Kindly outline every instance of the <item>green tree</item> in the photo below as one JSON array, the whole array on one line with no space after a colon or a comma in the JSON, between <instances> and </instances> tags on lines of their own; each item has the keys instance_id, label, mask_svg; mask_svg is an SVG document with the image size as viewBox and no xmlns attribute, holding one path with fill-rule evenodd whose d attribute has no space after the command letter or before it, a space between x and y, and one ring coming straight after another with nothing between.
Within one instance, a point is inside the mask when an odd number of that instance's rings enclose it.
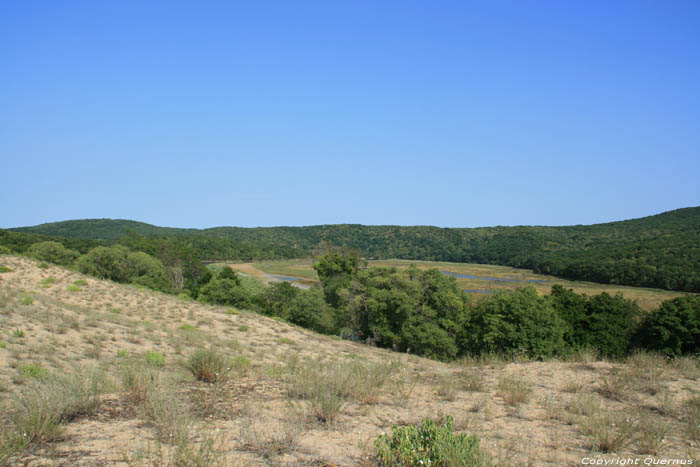
<instances>
[{"instance_id":1,"label":"green tree","mask_svg":"<svg viewBox=\"0 0 700 467\"><path fill-rule=\"evenodd\" d=\"M32 244L27 250L27 254L31 257L44 261L60 265L72 265L79 255L78 251L67 249L60 243L53 241L46 241Z\"/></svg>"},{"instance_id":2,"label":"green tree","mask_svg":"<svg viewBox=\"0 0 700 467\"><path fill-rule=\"evenodd\" d=\"M326 300L332 307L339 308L341 305L339 291L343 288L347 287L351 279L357 272L362 267L366 264L355 251L346 248L342 249L334 248L318 258L313 264L323 288Z\"/></svg>"},{"instance_id":3,"label":"green tree","mask_svg":"<svg viewBox=\"0 0 700 467\"><path fill-rule=\"evenodd\" d=\"M540 297L533 287L519 288L513 292L496 291L492 297L482 301L472 308L468 323L463 329L459 337L460 346L465 353L477 354L485 353L525 354L529 358L546 358L563 352L565 348L564 335L566 324L553 307L549 297Z\"/></svg>"},{"instance_id":4,"label":"green tree","mask_svg":"<svg viewBox=\"0 0 700 467\"><path fill-rule=\"evenodd\" d=\"M686 354L697 354L700 350L700 296L682 296L663 302L658 309L647 315L634 338L635 345L639 347L660 352L670 356L678 356Z\"/></svg>"}]
</instances>

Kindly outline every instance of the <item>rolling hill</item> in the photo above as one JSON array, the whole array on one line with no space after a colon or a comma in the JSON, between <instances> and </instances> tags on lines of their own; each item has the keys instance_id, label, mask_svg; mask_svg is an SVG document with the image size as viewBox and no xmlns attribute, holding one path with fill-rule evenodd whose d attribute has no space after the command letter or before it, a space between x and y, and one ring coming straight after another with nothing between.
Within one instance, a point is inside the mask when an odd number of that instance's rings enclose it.
<instances>
[{"instance_id":1,"label":"rolling hill","mask_svg":"<svg viewBox=\"0 0 700 467\"><path fill-rule=\"evenodd\" d=\"M301 258L311 257L327 244L355 248L365 257L377 259L390 258L506 265L564 277L568 279L692 292L700 292L700 207L680 209L642 218L601 224L551 227L543 226L490 227L476 228L443 228L428 226L370 226L351 224L325 225L302 227L218 227L206 229L185 229L161 227L129 220L93 219L67 221L10 229L15 232L64 238L106 242L117 242L129 235L149 237L176 237L185 240L192 245L199 258L211 260L247 260Z\"/></svg>"}]
</instances>

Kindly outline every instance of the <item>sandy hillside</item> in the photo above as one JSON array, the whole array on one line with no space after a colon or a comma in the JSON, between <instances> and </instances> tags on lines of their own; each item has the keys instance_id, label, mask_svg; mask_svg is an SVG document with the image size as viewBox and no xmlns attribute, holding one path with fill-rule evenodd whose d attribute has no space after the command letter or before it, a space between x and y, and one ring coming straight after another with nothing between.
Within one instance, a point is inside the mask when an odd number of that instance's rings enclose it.
<instances>
[{"instance_id":1,"label":"sandy hillside","mask_svg":"<svg viewBox=\"0 0 700 467\"><path fill-rule=\"evenodd\" d=\"M254 313L206 305L139 288L102 281L54 266L41 268L33 260L3 255L0 263L12 271L0 273L0 399L6 438L18 413L18 398L26 397L41 380L50 386L53 375L72 375L99 379L99 397L93 409L82 411L63 423L63 432L46 440L39 437L7 460L12 465L376 465L372 443L380 433L392 431L392 425L417 424L424 416L438 419L453 415L457 430L480 436L482 447L496 465L578 465L588 457L658 459L700 459L700 422L688 401L699 394L700 368L692 358L669 362L645 354L621 363L595 361L584 355L567 362L505 362L497 360L467 361L449 365L319 335ZM212 349L226 360L225 376L213 383L198 381L184 365L197 349Z\"/></svg>"}]
</instances>

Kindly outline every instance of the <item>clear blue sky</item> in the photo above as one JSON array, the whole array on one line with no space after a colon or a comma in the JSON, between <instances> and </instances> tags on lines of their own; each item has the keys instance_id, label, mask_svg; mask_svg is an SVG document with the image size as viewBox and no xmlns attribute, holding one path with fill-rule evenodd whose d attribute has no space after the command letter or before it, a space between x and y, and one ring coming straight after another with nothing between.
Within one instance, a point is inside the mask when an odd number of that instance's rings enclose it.
<instances>
[{"instance_id":1,"label":"clear blue sky","mask_svg":"<svg viewBox=\"0 0 700 467\"><path fill-rule=\"evenodd\" d=\"M124 218L177 227L304 225L342 223L461 226L586 224L639 217L677 208L700 205L700 1L686 1L376 1L59 1L0 1L0 155L3 173L0 194L0 228L80 218Z\"/></svg>"}]
</instances>

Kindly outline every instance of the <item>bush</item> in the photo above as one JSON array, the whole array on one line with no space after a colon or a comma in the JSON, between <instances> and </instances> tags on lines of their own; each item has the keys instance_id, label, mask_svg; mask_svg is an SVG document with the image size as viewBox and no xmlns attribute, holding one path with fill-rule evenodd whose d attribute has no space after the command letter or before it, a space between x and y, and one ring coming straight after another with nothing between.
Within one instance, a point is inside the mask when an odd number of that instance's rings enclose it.
<instances>
[{"instance_id":1,"label":"bush","mask_svg":"<svg viewBox=\"0 0 700 467\"><path fill-rule=\"evenodd\" d=\"M132 252L127 248L120 245L110 247L95 247L77 260L78 269L82 272L99 278L112 280L116 282L129 283L145 286L152 289L170 293L172 288L167 269L159 260L143 252Z\"/></svg>"},{"instance_id":2,"label":"bush","mask_svg":"<svg viewBox=\"0 0 700 467\"><path fill-rule=\"evenodd\" d=\"M11 249L4 245L0 245L0 255L7 255L11 254Z\"/></svg>"},{"instance_id":3,"label":"bush","mask_svg":"<svg viewBox=\"0 0 700 467\"><path fill-rule=\"evenodd\" d=\"M700 352L700 296L684 296L665 301L661 304L659 308L646 316L634 338L634 343L639 347L657 351L670 356L678 356L686 354L694 354Z\"/></svg>"},{"instance_id":4,"label":"bush","mask_svg":"<svg viewBox=\"0 0 700 467\"><path fill-rule=\"evenodd\" d=\"M199 289L198 299L207 303L232 306L243 308L249 307L251 298L247 290L240 286L240 282L233 279L225 278L217 278L210 281Z\"/></svg>"},{"instance_id":5,"label":"bush","mask_svg":"<svg viewBox=\"0 0 700 467\"><path fill-rule=\"evenodd\" d=\"M67 249L60 243L53 241L47 241L32 244L27 251L27 255L36 259L60 265L71 265L79 257L79 253L76 251Z\"/></svg>"},{"instance_id":6,"label":"bush","mask_svg":"<svg viewBox=\"0 0 700 467\"><path fill-rule=\"evenodd\" d=\"M231 369L226 360L226 358L219 354L214 348L209 349L199 349L190 357L185 366L198 380L206 382L213 383L225 379Z\"/></svg>"},{"instance_id":7,"label":"bush","mask_svg":"<svg viewBox=\"0 0 700 467\"><path fill-rule=\"evenodd\" d=\"M448 416L443 426L439 429L432 419L423 419L420 426L393 427L391 436L384 434L380 435L374 443L377 451L377 457L381 465L392 466L408 466L425 465L448 466L482 466L490 464L490 460L481 452L479 439L475 436L468 436L464 434L452 434L453 418Z\"/></svg>"}]
</instances>

